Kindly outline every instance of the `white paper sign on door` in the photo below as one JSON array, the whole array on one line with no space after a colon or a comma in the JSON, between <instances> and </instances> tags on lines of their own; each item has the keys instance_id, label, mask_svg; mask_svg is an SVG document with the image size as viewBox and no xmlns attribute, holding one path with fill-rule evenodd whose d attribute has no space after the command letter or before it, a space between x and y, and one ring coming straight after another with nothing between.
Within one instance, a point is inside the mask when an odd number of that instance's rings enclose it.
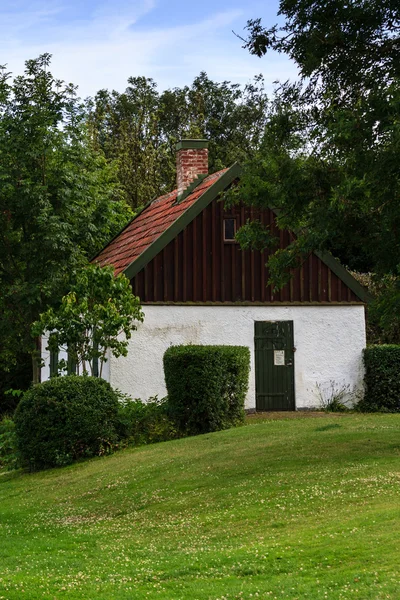
<instances>
[{"instance_id":1,"label":"white paper sign on door","mask_svg":"<svg viewBox=\"0 0 400 600\"><path fill-rule=\"evenodd\" d=\"M283 350L275 350L274 353L274 365L277 366L284 366L285 364L285 351Z\"/></svg>"}]
</instances>

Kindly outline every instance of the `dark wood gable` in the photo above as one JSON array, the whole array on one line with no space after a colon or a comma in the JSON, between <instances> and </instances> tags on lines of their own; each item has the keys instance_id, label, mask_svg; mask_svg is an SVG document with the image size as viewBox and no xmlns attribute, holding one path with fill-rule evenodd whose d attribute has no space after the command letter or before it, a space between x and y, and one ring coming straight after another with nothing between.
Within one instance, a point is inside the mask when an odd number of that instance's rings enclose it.
<instances>
[{"instance_id":1,"label":"dark wood gable","mask_svg":"<svg viewBox=\"0 0 400 600\"><path fill-rule=\"evenodd\" d=\"M268 252L250 251L242 251L237 243L224 240L223 228L225 218L234 218L238 229L249 218L258 218L265 224L271 225L280 239L280 248L286 247L290 243L291 233L277 230L273 212L268 209L259 214L246 207L237 207L228 212L224 211L223 203L215 199L182 231L157 254L132 280L133 292L140 297L142 303L250 303L286 304L295 303L331 304L336 303L361 303L360 298L316 255L310 255L303 265L295 271L291 282L277 293L273 294L271 286L267 284L269 276L266 266Z\"/></svg>"}]
</instances>

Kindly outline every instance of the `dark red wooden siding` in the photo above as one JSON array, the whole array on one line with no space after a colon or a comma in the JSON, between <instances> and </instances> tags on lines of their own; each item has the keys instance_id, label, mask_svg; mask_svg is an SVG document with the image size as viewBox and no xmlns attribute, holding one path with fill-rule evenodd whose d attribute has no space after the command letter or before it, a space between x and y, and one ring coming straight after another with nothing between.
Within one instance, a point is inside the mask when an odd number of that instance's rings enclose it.
<instances>
[{"instance_id":1,"label":"dark red wooden siding","mask_svg":"<svg viewBox=\"0 0 400 600\"><path fill-rule=\"evenodd\" d=\"M310 255L301 267L295 270L291 282L278 292L273 295L271 286L267 284L269 277L268 270L265 266L268 258L267 252L251 251L242 251L237 243L223 241L223 218L235 216L238 229L249 218L258 218L265 224L271 226L280 239L280 248L286 247L290 243L291 233L277 230L273 212L268 210L258 213L247 207L238 207L228 212L224 211L222 202L215 200L151 261L132 281L134 293L139 296L143 303L164 302L205 302L288 303L311 302L315 303L360 302L357 297L316 255Z\"/></svg>"}]
</instances>

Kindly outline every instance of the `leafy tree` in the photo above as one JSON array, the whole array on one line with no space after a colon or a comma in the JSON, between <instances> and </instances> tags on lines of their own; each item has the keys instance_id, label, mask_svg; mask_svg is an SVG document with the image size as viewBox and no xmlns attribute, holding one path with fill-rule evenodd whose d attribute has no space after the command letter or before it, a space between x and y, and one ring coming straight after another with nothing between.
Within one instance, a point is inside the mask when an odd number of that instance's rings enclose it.
<instances>
[{"instance_id":1,"label":"leafy tree","mask_svg":"<svg viewBox=\"0 0 400 600\"><path fill-rule=\"evenodd\" d=\"M400 42L398 36L400 16L400 9L398 3L392 0L356 0L352 2L342 2L338 0L280 0L278 15L285 19L281 27L276 24L269 28L265 28L260 19L248 20L247 29L250 33L245 46L251 53L261 57L271 50L286 54L298 65L301 77L310 77L315 85L320 78L323 85L338 89L363 87L368 90L376 86L376 76L386 85L399 75L399 60Z\"/></svg>"},{"instance_id":2,"label":"leafy tree","mask_svg":"<svg viewBox=\"0 0 400 600\"><path fill-rule=\"evenodd\" d=\"M273 206L280 209L279 224L299 232L298 237L286 251L273 253L270 260L272 278L280 286L287 281L289 268L297 265L310 250L317 248L329 249L353 269L374 272L379 279L389 277L391 292L395 289L392 281L398 277L400 261L400 216L398 159L400 148L400 38L400 5L390 0L359 0L345 4L339 0L281 0L279 13L284 20L282 26L264 27L260 18L247 23L249 34L244 44L251 53L262 56L272 50L285 53L299 66L299 80L294 83L285 82L278 87L270 109L265 135L256 160L248 165L241 190L242 196L250 203ZM385 303L387 326L389 305L395 307L395 302Z\"/></svg>"},{"instance_id":3,"label":"leafy tree","mask_svg":"<svg viewBox=\"0 0 400 600\"><path fill-rule=\"evenodd\" d=\"M42 335L49 331L49 349L57 352L63 347L68 350L69 356L77 366L77 372L94 374L93 366L96 358L100 364L100 377L108 349L115 357L127 355L128 341L138 321L144 321L138 297L133 295L129 280L122 274L115 277L113 267L100 267L96 265L89 265L77 274L76 281L69 292L62 299L60 306L56 309L50 308L40 315L40 319L33 326L34 335ZM67 370L67 364L60 364L61 369Z\"/></svg>"},{"instance_id":4,"label":"leafy tree","mask_svg":"<svg viewBox=\"0 0 400 600\"><path fill-rule=\"evenodd\" d=\"M87 100L88 122L95 148L103 150L108 159L116 159L118 167L118 177L130 205L135 208L139 207L155 197L162 186L162 165L164 156L159 128L159 97L154 80L143 77L130 77L128 81L128 86L123 94L114 91L100 90L94 100Z\"/></svg>"},{"instance_id":5,"label":"leafy tree","mask_svg":"<svg viewBox=\"0 0 400 600\"><path fill-rule=\"evenodd\" d=\"M0 361L8 371L16 361L18 354L27 353L33 357L34 380L38 380L38 345L31 337L31 325L47 307L56 304L68 287L71 276L125 224L130 212L124 201L116 176L115 166L92 148L84 120L84 111L76 96L75 88L54 78L49 71L50 55L44 54L37 59L27 61L25 73L12 81L5 67L0 70L0 346Z\"/></svg>"},{"instance_id":6,"label":"leafy tree","mask_svg":"<svg viewBox=\"0 0 400 600\"><path fill-rule=\"evenodd\" d=\"M143 77L129 78L127 90L121 94L115 91L100 90L94 99L87 102L88 120L94 147L102 149L107 157L117 161L119 178L129 203L135 209L156 197L173 189L175 185L175 144L182 137L206 138L210 140L209 149L210 171L215 171L254 153L260 142L265 123L265 109L268 102L262 77L258 76L243 89L227 81L220 83L213 82L202 72L189 86L167 90L160 94L153 80Z\"/></svg>"}]
</instances>

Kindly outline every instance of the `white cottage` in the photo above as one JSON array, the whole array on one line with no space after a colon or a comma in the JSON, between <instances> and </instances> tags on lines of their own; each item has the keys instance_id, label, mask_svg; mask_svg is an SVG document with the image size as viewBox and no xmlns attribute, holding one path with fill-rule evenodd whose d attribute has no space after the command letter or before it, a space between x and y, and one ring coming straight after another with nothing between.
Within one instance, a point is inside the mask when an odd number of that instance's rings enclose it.
<instances>
[{"instance_id":1,"label":"white cottage","mask_svg":"<svg viewBox=\"0 0 400 600\"><path fill-rule=\"evenodd\" d=\"M290 283L276 294L268 284L267 251L242 251L235 239L235 231L248 219L258 218L278 236L282 249L294 238L291 232L278 230L273 210L257 211L244 205L225 210L220 194L240 178L240 168L237 164L209 176L207 142L203 140L182 140L177 146L177 189L151 202L94 259L101 265L113 265L116 273L124 273L131 281L133 293L140 297L146 318L131 339L127 358L109 359L105 376L113 386L134 397L166 396L162 355L171 344L223 344L248 346L251 352L251 373L246 408L261 410L291 410L312 408L321 404L320 390L361 390L363 377L362 351L366 344L364 307L368 297L365 289L329 254L314 253L294 272ZM44 366L43 379L48 378L49 364Z\"/></svg>"}]
</instances>

